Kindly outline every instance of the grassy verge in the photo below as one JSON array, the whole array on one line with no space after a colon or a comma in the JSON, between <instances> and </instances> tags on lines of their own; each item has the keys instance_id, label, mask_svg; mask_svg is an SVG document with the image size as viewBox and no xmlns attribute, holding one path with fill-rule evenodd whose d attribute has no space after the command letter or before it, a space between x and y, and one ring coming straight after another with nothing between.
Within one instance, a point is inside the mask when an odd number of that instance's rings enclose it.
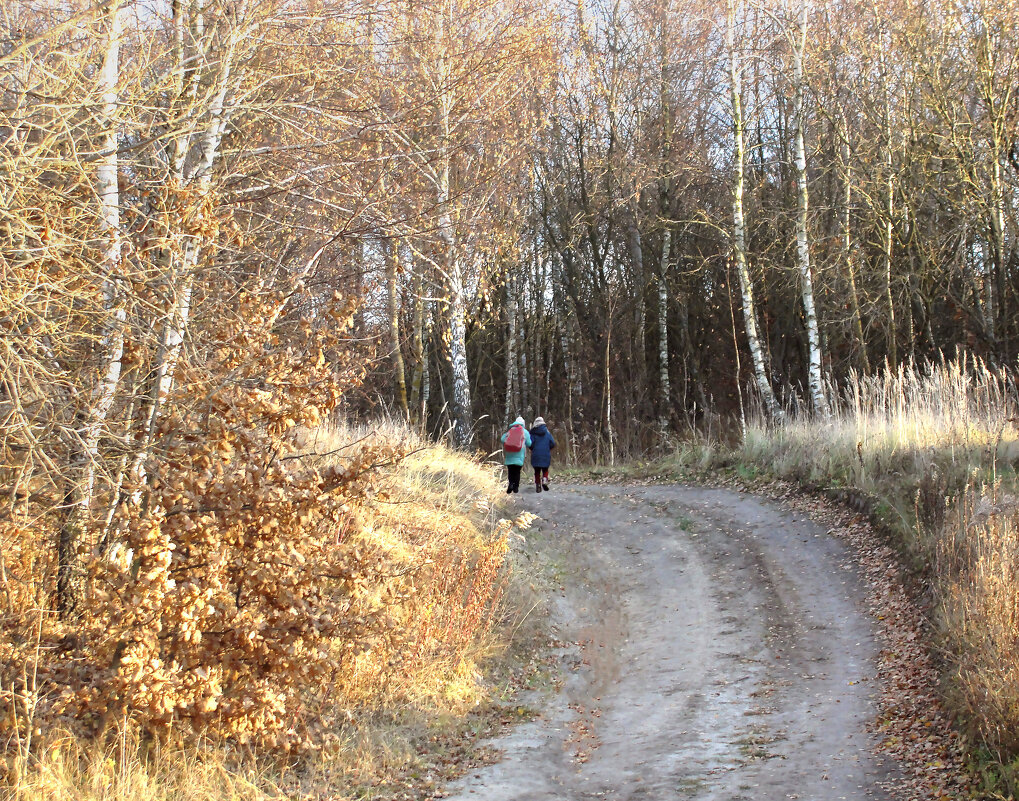
<instances>
[{"instance_id":1,"label":"grassy verge","mask_svg":"<svg viewBox=\"0 0 1019 801\"><path fill-rule=\"evenodd\" d=\"M336 662L345 666L304 699L301 715L321 734L317 748L285 760L220 740L176 746L139 737L129 724L101 743L40 729L28 754L12 750L0 796L18 801L45 801L72 798L84 801L215 801L296 797L339 800L429 797L447 780L487 758L473 747L477 740L520 716L511 705L512 689L529 669L526 662L538 630L525 621L535 599L524 565L517 563L516 550L529 519L504 520L497 469L439 445L427 444L399 426L384 424L362 429L336 428L307 432L301 448L325 464L340 464L364 441L382 441L407 454L397 465L382 468L371 498L352 509L343 534L379 563L377 580L365 588L385 611L385 624L355 658ZM350 647L347 642L335 641L336 650Z\"/></svg>"}]
</instances>

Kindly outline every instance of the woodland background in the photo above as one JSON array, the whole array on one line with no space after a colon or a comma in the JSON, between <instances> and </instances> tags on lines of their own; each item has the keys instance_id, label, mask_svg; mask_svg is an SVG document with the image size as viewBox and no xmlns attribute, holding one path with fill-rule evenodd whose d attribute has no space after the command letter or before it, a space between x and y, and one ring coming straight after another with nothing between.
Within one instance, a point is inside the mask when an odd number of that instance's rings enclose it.
<instances>
[{"instance_id":1,"label":"woodland background","mask_svg":"<svg viewBox=\"0 0 1019 801\"><path fill-rule=\"evenodd\" d=\"M194 732L286 750L317 748L328 727L307 710L307 689L339 674L353 688L367 674L381 687L445 640L456 677L470 675L469 647L490 625L509 535L477 493L448 542L430 538L436 524L402 519L382 538L366 509L393 490L386 470L423 442L408 436L338 436L328 448L308 432L390 416L468 453L493 451L504 425L518 414L548 419L566 461L603 463L667 452L679 438L708 431L771 460L784 446L774 427L792 420L837 426L846 408L902 424L918 406L951 423L943 454L919 435L887 447L934 454L917 468L939 528L947 498L974 481L953 447L961 436L996 487L1000 443L1015 417L1014 366L1019 350L1019 7L1011 0L765 1L635 0L607 2L224 0L8 0L0 5L0 619L0 729L24 762L43 721L95 736L132 721L156 739L184 721ZM791 458L806 477L888 472L895 463L847 428L838 444L838 469ZM407 541L426 552L436 594L460 599L437 628L413 596L429 584L406 578ZM449 639L451 620L465 620L462 637Z\"/></svg>"}]
</instances>

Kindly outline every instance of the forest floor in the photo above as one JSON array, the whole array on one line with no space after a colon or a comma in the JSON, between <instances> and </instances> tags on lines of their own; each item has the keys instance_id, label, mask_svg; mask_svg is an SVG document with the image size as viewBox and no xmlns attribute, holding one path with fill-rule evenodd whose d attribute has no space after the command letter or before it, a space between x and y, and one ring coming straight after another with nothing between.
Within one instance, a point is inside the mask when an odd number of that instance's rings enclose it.
<instances>
[{"instance_id":1,"label":"forest floor","mask_svg":"<svg viewBox=\"0 0 1019 801\"><path fill-rule=\"evenodd\" d=\"M532 557L552 566L554 589L549 611L557 678L546 688L519 697L539 714L485 744L503 754L499 762L472 770L446 790L452 798L527 801L551 799L867 799L896 797L889 788L908 784L897 762L876 748L882 735L875 731L881 700L879 622L850 543L809 519L805 513L732 489L675 486L556 486L547 494L525 488L511 503L539 516L527 538Z\"/></svg>"}]
</instances>

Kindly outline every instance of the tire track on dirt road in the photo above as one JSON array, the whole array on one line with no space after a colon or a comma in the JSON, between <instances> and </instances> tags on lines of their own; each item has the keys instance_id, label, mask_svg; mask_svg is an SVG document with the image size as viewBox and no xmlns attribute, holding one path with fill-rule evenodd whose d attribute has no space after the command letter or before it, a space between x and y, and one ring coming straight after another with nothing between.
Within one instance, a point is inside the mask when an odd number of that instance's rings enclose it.
<instances>
[{"instance_id":1,"label":"tire track on dirt road","mask_svg":"<svg viewBox=\"0 0 1019 801\"><path fill-rule=\"evenodd\" d=\"M450 788L453 798L498 801L682 799L888 799L882 785L895 777L894 768L874 753L875 740L866 730L875 713L877 647L872 623L863 610L863 585L846 563L845 545L808 520L759 498L727 490L672 486L626 487L559 486L550 493L520 495L518 504L540 516L529 538L544 555L563 567L562 589L550 608L553 636L566 644L558 651L564 681L556 696L534 701L543 714L491 743L505 754L500 762L469 774Z\"/></svg>"}]
</instances>

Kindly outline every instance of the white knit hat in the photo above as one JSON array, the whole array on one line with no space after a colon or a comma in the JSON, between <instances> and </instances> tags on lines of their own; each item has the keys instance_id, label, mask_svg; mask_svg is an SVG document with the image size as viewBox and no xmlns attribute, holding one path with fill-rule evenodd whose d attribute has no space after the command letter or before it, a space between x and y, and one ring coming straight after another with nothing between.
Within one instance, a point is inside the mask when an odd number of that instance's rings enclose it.
<instances>
[{"instance_id":1,"label":"white knit hat","mask_svg":"<svg viewBox=\"0 0 1019 801\"><path fill-rule=\"evenodd\" d=\"M533 424L533 428L541 425L545 425L545 421L544 421L543 417L539 416L534 419Z\"/></svg>"},{"instance_id":2,"label":"white knit hat","mask_svg":"<svg viewBox=\"0 0 1019 801\"><path fill-rule=\"evenodd\" d=\"M525 423L524 419L520 416L518 416L512 425L520 425L524 427Z\"/></svg>"}]
</instances>

